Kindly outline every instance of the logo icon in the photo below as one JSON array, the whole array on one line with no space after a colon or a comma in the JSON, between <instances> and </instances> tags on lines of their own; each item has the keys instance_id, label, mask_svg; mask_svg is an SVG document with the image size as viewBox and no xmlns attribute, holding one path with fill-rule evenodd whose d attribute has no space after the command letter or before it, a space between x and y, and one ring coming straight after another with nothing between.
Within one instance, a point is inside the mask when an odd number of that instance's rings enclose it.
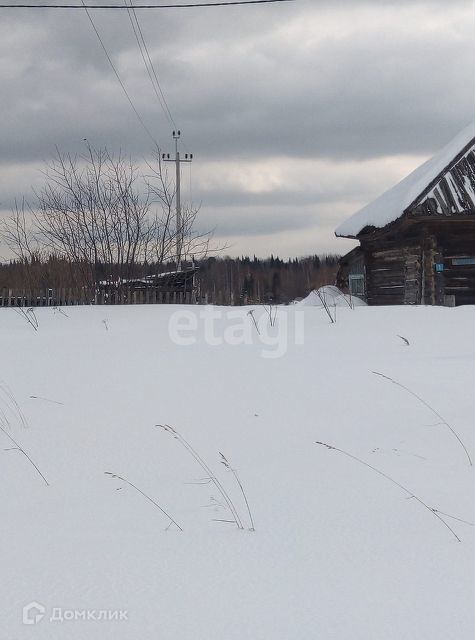
<instances>
[{"instance_id":1,"label":"logo icon","mask_svg":"<svg viewBox=\"0 0 475 640\"><path fill-rule=\"evenodd\" d=\"M43 618L46 610L44 606L37 602L33 601L23 607L22 616L22 620L24 625L33 625L39 623Z\"/></svg>"}]
</instances>

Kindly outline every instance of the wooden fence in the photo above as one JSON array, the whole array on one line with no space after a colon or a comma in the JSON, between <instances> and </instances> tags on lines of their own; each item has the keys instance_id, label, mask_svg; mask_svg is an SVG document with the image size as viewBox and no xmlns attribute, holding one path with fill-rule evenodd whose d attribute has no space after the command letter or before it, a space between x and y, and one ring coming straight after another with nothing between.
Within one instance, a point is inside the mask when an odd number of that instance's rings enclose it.
<instances>
[{"instance_id":1,"label":"wooden fence","mask_svg":"<svg viewBox=\"0 0 475 640\"><path fill-rule=\"evenodd\" d=\"M63 288L53 289L49 288L30 291L18 289L0 289L0 307L42 307L47 306L51 307L83 305L154 304L196 304L196 295L189 291L161 291L153 288L137 289L122 287L121 288L107 291L91 288Z\"/></svg>"}]
</instances>

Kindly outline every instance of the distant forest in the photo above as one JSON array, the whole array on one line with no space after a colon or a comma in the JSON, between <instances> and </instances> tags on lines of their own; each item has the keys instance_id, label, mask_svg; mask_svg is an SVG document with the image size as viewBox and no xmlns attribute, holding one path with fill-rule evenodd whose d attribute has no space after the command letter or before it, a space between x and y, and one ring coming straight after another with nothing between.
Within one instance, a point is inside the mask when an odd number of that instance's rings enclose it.
<instances>
[{"instance_id":1,"label":"distant forest","mask_svg":"<svg viewBox=\"0 0 475 640\"><path fill-rule=\"evenodd\" d=\"M272 256L267 259L252 258L208 257L196 262L198 269L196 279L197 298L202 303L233 305L268 303L284 304L305 296L312 290L326 284L334 284L338 265L339 256L335 255L314 256L285 260ZM7 289L23 290L86 286L88 284L83 272L91 270L88 266L52 256L46 259L34 258L28 261L13 260L5 264L0 264L0 290ZM176 267L172 261L164 264L147 263L135 266L128 278L136 279L162 272L173 271ZM108 280L115 269L109 265L96 265L95 270L100 279Z\"/></svg>"},{"instance_id":2,"label":"distant forest","mask_svg":"<svg viewBox=\"0 0 475 640\"><path fill-rule=\"evenodd\" d=\"M335 283L339 257L335 255L314 256L284 260L272 256L266 259L244 257L238 258L220 258L210 257L200 262L199 277L199 295L212 303L233 305L272 302L276 304L288 303L298 298L305 297L310 291L323 285Z\"/></svg>"}]
</instances>

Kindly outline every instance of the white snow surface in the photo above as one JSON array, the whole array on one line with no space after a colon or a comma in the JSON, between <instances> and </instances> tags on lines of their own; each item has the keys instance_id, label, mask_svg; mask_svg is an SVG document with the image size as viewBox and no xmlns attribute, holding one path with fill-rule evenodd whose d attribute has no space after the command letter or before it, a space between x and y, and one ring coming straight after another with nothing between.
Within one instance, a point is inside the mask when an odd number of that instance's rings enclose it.
<instances>
[{"instance_id":1,"label":"white snow surface","mask_svg":"<svg viewBox=\"0 0 475 640\"><path fill-rule=\"evenodd\" d=\"M475 137L475 123L472 123L456 136L450 143L397 184L384 193L375 200L362 208L338 227L335 232L336 236L355 238L366 226L372 226L376 228L381 228L398 219L410 205L419 198L430 184L445 168L449 166L456 157Z\"/></svg>"},{"instance_id":2,"label":"white snow surface","mask_svg":"<svg viewBox=\"0 0 475 640\"><path fill-rule=\"evenodd\" d=\"M379 371L404 384L435 408L454 428L475 456L475 348L472 338L475 308L341 308L333 326L322 309L297 305L278 309L277 324L291 329L305 320L304 344L290 344L282 358L263 358L262 342L268 317L262 309L255 309L262 336L252 329L252 344L219 344L219 338L236 321L251 322L248 308L221 309L211 341L204 320L217 310L152 305L123 307L76 307L64 309L68 317L49 308L37 309L38 333L11 309L0 309L1 411L9 432L32 458L50 482L46 485L24 457L0 431L0 636L1 640L404 640L472 640L475 635L475 526L446 517L461 542L430 512L387 479L347 456L314 443L319 440L346 451L392 477L432 507L473 524L475 520L475 474L456 438L429 409L403 389L371 372ZM230 518L211 498L221 498L193 459L158 423L168 423L180 431L219 476L245 516L245 506L231 474L218 462L221 450L235 466L246 489L257 529L254 533L212 520ZM195 343L179 346L170 339L169 322L178 311L196 317ZM106 470L124 476L166 509L183 526L183 533L170 526L160 511L134 489L103 474ZM31 625L22 624L22 608L33 600L46 608L44 618ZM101 612L127 611L127 620L106 620Z\"/></svg>"}]
</instances>

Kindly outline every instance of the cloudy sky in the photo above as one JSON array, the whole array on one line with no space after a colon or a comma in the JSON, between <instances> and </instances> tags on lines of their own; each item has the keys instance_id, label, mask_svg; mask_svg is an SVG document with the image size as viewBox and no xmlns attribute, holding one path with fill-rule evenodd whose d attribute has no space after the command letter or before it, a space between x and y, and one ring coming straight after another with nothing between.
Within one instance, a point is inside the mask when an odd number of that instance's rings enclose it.
<instances>
[{"instance_id":1,"label":"cloudy sky","mask_svg":"<svg viewBox=\"0 0 475 640\"><path fill-rule=\"evenodd\" d=\"M219 241L228 245L230 254L298 256L318 252L346 252L353 242L334 238L334 228L349 215L395 183L475 119L475 2L465 0L297 0L288 3L221 8L144 10L136 11L174 120L183 132L186 149L194 153L193 169L183 168L184 197L202 203L200 224L203 229L214 228ZM7 213L15 197L30 196L32 187L42 184L41 170L59 147L63 152L80 152L85 137L93 145L125 150L140 162L151 154L153 143L139 123L115 77L84 11L0 9L0 67L1 89L0 146L0 215ZM143 120L163 149L172 151L171 126L158 103L149 80L126 11L91 10L91 15Z\"/></svg>"}]
</instances>

